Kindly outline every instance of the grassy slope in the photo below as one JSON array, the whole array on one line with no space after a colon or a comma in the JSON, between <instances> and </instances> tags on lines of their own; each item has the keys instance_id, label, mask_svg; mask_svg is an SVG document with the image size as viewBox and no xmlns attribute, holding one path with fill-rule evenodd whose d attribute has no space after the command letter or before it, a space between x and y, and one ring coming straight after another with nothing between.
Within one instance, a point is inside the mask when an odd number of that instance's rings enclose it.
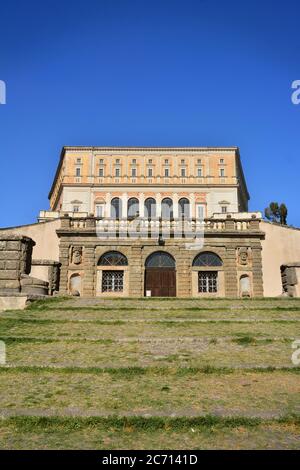
<instances>
[{"instance_id":1,"label":"grassy slope","mask_svg":"<svg viewBox=\"0 0 300 470\"><path fill-rule=\"evenodd\" d=\"M292 341L300 337L300 301L295 299L225 300L118 299L114 300L76 299L52 299L46 302L36 302L24 312L13 311L0 313L0 338L7 343L7 366L0 369L0 407L3 418L0 423L0 448L145 448L299 448L300 414L300 370L291 363Z\"/></svg>"}]
</instances>

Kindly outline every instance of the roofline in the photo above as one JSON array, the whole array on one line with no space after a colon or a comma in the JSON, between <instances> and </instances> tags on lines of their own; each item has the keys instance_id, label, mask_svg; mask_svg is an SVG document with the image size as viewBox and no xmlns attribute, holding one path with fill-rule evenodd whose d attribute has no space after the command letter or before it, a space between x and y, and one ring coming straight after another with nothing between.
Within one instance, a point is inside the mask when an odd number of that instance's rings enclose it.
<instances>
[{"instance_id":1,"label":"roofline","mask_svg":"<svg viewBox=\"0 0 300 470\"><path fill-rule=\"evenodd\" d=\"M217 150L222 151L222 150L226 151L230 150L237 151L238 147L237 146L229 147L205 147L201 146L191 147L187 146L181 147L157 146L97 146L64 146L62 150L67 151L74 150L74 151L78 150L79 151L84 150L84 151L88 150L93 151L98 150L107 151L116 150L120 150L127 151L125 150L134 151L149 150L160 151L175 150L198 151Z\"/></svg>"},{"instance_id":2,"label":"roofline","mask_svg":"<svg viewBox=\"0 0 300 470\"><path fill-rule=\"evenodd\" d=\"M142 147L132 146L122 147L115 146L111 147L107 146L63 146L60 155L59 163L56 171L52 185L50 191L48 195L48 199L50 199L54 190L55 185L60 171L62 166L64 156L67 151L89 151L93 152L98 151L128 151L132 152L137 151L137 152L142 151L157 151L161 152L172 151L199 152L216 151L220 152L225 151L233 151L239 155L239 147L235 146L231 147Z\"/></svg>"}]
</instances>

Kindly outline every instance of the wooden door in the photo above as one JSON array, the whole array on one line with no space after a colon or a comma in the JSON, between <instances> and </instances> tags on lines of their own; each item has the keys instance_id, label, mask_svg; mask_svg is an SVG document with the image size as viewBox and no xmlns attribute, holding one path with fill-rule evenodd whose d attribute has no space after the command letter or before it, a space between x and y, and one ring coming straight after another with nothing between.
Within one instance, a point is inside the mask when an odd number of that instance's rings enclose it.
<instances>
[{"instance_id":1,"label":"wooden door","mask_svg":"<svg viewBox=\"0 0 300 470\"><path fill-rule=\"evenodd\" d=\"M176 297L176 272L174 268L146 268L145 275L145 296L147 291L151 291L151 297Z\"/></svg>"}]
</instances>

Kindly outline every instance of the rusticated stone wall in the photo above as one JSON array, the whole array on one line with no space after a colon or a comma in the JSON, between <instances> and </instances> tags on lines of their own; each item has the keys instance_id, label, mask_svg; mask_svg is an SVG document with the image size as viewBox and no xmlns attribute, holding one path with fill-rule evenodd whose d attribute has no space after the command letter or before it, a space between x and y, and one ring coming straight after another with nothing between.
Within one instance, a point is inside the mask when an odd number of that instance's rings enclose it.
<instances>
[{"instance_id":1,"label":"rusticated stone wall","mask_svg":"<svg viewBox=\"0 0 300 470\"><path fill-rule=\"evenodd\" d=\"M33 240L27 237L19 235L6 234L4 235L0 235L0 293L8 294L12 293L12 294L20 292L21 288L20 280L22 275L27 275L30 273L31 265L32 250L35 243Z\"/></svg>"},{"instance_id":2,"label":"rusticated stone wall","mask_svg":"<svg viewBox=\"0 0 300 470\"><path fill-rule=\"evenodd\" d=\"M86 297L95 296L122 296L143 297L145 293L145 263L148 256L157 251L166 251L175 258L176 268L176 297L183 297L203 296L232 298L237 297L263 297L262 261L261 256L261 244L264 234L259 228L259 221L253 219L248 224L248 228L244 230L237 230L233 222L229 218L223 229L215 230L205 233L202 247L192 246L192 240L181 238L165 238L162 243L158 238L134 238L118 237L99 238L89 219L89 224L73 224L72 220L65 218L62 222L62 227L57 232L60 239L60 261L61 265L60 288L60 294L72 293L72 278L81 279L76 285L80 286L80 292L75 293ZM128 265L124 270L124 288L122 293L102 293L99 285L100 279L98 263L100 256L109 251L118 251L127 257ZM203 294L198 292L197 285L197 268L193 266L193 261L196 256L203 251L209 251L218 255L222 261L222 266L218 268L219 276L219 285L218 292L213 294Z\"/></svg>"}]
</instances>

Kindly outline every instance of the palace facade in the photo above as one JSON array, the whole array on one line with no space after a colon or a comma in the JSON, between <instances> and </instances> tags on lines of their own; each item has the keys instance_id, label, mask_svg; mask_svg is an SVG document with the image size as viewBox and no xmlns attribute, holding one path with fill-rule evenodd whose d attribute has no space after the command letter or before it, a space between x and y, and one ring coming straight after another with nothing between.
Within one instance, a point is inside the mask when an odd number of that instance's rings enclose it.
<instances>
[{"instance_id":1,"label":"palace facade","mask_svg":"<svg viewBox=\"0 0 300 470\"><path fill-rule=\"evenodd\" d=\"M60 291L66 293L79 293L86 296L219 296L224 297L249 296L262 296L261 240L263 235L259 228L259 214L247 214L249 197L243 172L238 148L88 148L66 147L62 151L58 168L49 196L51 213L40 213L40 221L64 213L66 217L57 233L60 240L60 258L61 266Z\"/></svg>"},{"instance_id":2,"label":"palace facade","mask_svg":"<svg viewBox=\"0 0 300 470\"><path fill-rule=\"evenodd\" d=\"M249 195L243 171L238 147L218 148L171 148L141 147L124 148L90 147L63 147L49 197L51 210L41 211L36 224L1 230L1 236L12 235L30 237L36 244L31 244L32 258L30 275L49 283L49 292L84 296L111 297L175 296L180 297L238 297L245 298L282 295L300 296L300 230L262 222L260 212L248 212ZM8 237L6 246L12 246L12 240Z\"/></svg>"}]
</instances>

